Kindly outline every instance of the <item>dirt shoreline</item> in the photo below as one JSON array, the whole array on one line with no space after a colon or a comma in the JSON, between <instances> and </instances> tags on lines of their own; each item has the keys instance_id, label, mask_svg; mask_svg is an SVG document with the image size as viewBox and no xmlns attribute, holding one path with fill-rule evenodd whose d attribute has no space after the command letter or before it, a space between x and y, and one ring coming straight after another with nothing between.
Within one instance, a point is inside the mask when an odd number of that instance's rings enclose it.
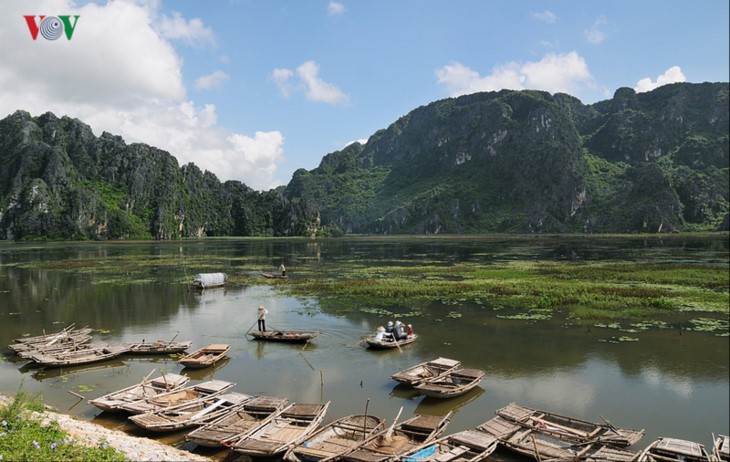
<instances>
[{"instance_id":1,"label":"dirt shoreline","mask_svg":"<svg viewBox=\"0 0 730 462\"><path fill-rule=\"evenodd\" d=\"M109 429L91 422L80 420L72 416L55 412L50 410L41 413L33 412L34 416L40 418L43 422L56 421L65 432L77 443L81 445L94 447L104 443L124 453L130 461L150 461L211 462L213 459L176 448L148 438L131 436L121 431ZM11 397L0 395L0 405L7 405L12 401Z\"/></svg>"}]
</instances>

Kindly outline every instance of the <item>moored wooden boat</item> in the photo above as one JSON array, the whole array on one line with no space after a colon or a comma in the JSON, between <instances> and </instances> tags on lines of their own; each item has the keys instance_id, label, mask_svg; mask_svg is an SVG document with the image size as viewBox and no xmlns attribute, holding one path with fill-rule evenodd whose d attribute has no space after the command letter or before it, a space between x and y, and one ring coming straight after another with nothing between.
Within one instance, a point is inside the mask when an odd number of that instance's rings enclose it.
<instances>
[{"instance_id":1,"label":"moored wooden boat","mask_svg":"<svg viewBox=\"0 0 730 462\"><path fill-rule=\"evenodd\" d=\"M442 437L432 442L428 442L417 447L402 456L401 460L405 462L477 462L484 460L496 450L499 440L495 437L478 429L471 429Z\"/></svg>"},{"instance_id":2,"label":"moored wooden boat","mask_svg":"<svg viewBox=\"0 0 730 462\"><path fill-rule=\"evenodd\" d=\"M384 421L380 417L365 415L350 415L338 419L324 426L313 433L298 445L294 447L283 458L292 462L327 462L338 459L341 454L348 452L378 431L384 426Z\"/></svg>"},{"instance_id":3,"label":"moored wooden boat","mask_svg":"<svg viewBox=\"0 0 730 462\"><path fill-rule=\"evenodd\" d=\"M636 459L637 462L668 462L672 461L695 462L707 462L711 460L707 452L702 444L690 441L674 438L661 437L654 441L641 452Z\"/></svg>"},{"instance_id":4,"label":"moored wooden boat","mask_svg":"<svg viewBox=\"0 0 730 462\"><path fill-rule=\"evenodd\" d=\"M396 381L407 385L414 386L425 380L433 378L452 371L461 365L461 361L440 357L433 360L427 361L408 368L391 375L390 378Z\"/></svg>"},{"instance_id":5,"label":"moored wooden boat","mask_svg":"<svg viewBox=\"0 0 730 462\"><path fill-rule=\"evenodd\" d=\"M22 344L13 344L18 347L14 350L19 357L28 359L35 355L50 354L54 354L80 350L89 348L92 337L89 335L67 337L53 344L38 343Z\"/></svg>"},{"instance_id":6,"label":"moored wooden boat","mask_svg":"<svg viewBox=\"0 0 730 462\"><path fill-rule=\"evenodd\" d=\"M518 430L499 439L501 444L507 448L521 455L535 459L545 461L549 460L562 461L611 462L631 462L637 457L636 453L595 442L583 442L569 441L558 438L550 434L541 433L529 428L518 425ZM491 423L487 422L479 427L483 431L491 427ZM502 419L498 415L495 419Z\"/></svg>"},{"instance_id":7,"label":"moored wooden boat","mask_svg":"<svg viewBox=\"0 0 730 462\"><path fill-rule=\"evenodd\" d=\"M265 278L272 279L288 279L288 276L275 273L267 272L260 272L260 275Z\"/></svg>"},{"instance_id":8,"label":"moored wooden boat","mask_svg":"<svg viewBox=\"0 0 730 462\"><path fill-rule=\"evenodd\" d=\"M17 354L29 351L51 349L61 345L70 346L87 343L91 340L92 328L75 329L71 326L59 332L32 337L27 337L15 339L13 343L9 344L8 347Z\"/></svg>"},{"instance_id":9,"label":"moored wooden boat","mask_svg":"<svg viewBox=\"0 0 730 462\"><path fill-rule=\"evenodd\" d=\"M306 439L316 428L323 419L330 402L322 404L291 404L276 416L247 436L234 442L230 446L233 450L251 457L275 457L280 456Z\"/></svg>"},{"instance_id":10,"label":"moored wooden boat","mask_svg":"<svg viewBox=\"0 0 730 462\"><path fill-rule=\"evenodd\" d=\"M730 438L725 435L719 435L715 438L714 436L712 456L718 461L730 461Z\"/></svg>"},{"instance_id":11,"label":"moored wooden boat","mask_svg":"<svg viewBox=\"0 0 730 462\"><path fill-rule=\"evenodd\" d=\"M409 452L425 443L431 442L441 435L450 421L451 411L445 416L415 415L411 418L389 428L380 431L349 452L342 455L341 460L353 462L379 462L394 461Z\"/></svg>"},{"instance_id":12,"label":"moored wooden boat","mask_svg":"<svg viewBox=\"0 0 730 462\"><path fill-rule=\"evenodd\" d=\"M172 342L161 340L153 342L142 342L129 344L128 354L150 355L157 354L169 354L182 352L190 348L193 342L189 341Z\"/></svg>"},{"instance_id":13,"label":"moored wooden boat","mask_svg":"<svg viewBox=\"0 0 730 462\"><path fill-rule=\"evenodd\" d=\"M606 420L604 424L597 423L544 411L537 410L514 403L512 403L502 408L497 410L496 414L506 419L541 433L550 434L558 438L575 442L596 441L600 443L613 445L619 447L628 447L638 442L644 436L644 430L638 430L615 427Z\"/></svg>"},{"instance_id":14,"label":"moored wooden boat","mask_svg":"<svg viewBox=\"0 0 730 462\"><path fill-rule=\"evenodd\" d=\"M223 393L235 385L234 383L220 380L211 380L160 394L153 397L140 400L134 401L121 405L119 409L135 414L150 412L183 404L208 396L215 396Z\"/></svg>"},{"instance_id":15,"label":"moored wooden boat","mask_svg":"<svg viewBox=\"0 0 730 462\"><path fill-rule=\"evenodd\" d=\"M186 436L186 440L205 447L221 447L230 441L239 440L247 436L280 412L287 403L287 399L267 396L256 396L233 409L228 413L194 430Z\"/></svg>"},{"instance_id":16,"label":"moored wooden boat","mask_svg":"<svg viewBox=\"0 0 730 462\"><path fill-rule=\"evenodd\" d=\"M37 363L47 367L59 367L80 365L112 359L128 351L128 345L118 344L119 345L96 344L92 344L87 348L79 349L71 351L66 351L46 353L31 354L30 359Z\"/></svg>"},{"instance_id":17,"label":"moored wooden boat","mask_svg":"<svg viewBox=\"0 0 730 462\"><path fill-rule=\"evenodd\" d=\"M478 369L461 368L447 373L424 381L414 387L418 391L425 396L442 399L460 396L477 387L485 375L485 371Z\"/></svg>"},{"instance_id":18,"label":"moored wooden boat","mask_svg":"<svg viewBox=\"0 0 730 462\"><path fill-rule=\"evenodd\" d=\"M212 366L217 362L224 358L230 349L230 345L226 344L211 344L182 357L177 361L185 367L196 368L202 368Z\"/></svg>"},{"instance_id":19,"label":"moored wooden boat","mask_svg":"<svg viewBox=\"0 0 730 462\"><path fill-rule=\"evenodd\" d=\"M113 412L123 411L122 406L137 401L143 401L163 393L176 390L184 386L190 379L186 376L170 373L164 373L148 381L146 376L141 382L130 386L107 394L95 399L89 400L89 403L104 411Z\"/></svg>"},{"instance_id":20,"label":"moored wooden boat","mask_svg":"<svg viewBox=\"0 0 730 462\"><path fill-rule=\"evenodd\" d=\"M377 339L375 334L367 337L363 339L366 344L368 348L380 350L385 349L392 349L399 348L414 342L418 338L418 334L412 334L406 338L398 341L382 339Z\"/></svg>"},{"instance_id":21,"label":"moored wooden boat","mask_svg":"<svg viewBox=\"0 0 730 462\"><path fill-rule=\"evenodd\" d=\"M228 392L212 396L206 396L179 405L141 414L134 415L128 418L137 425L147 430L155 432L168 432L192 427L198 425L202 425L230 412L234 408L249 400L251 396L242 393L232 392Z\"/></svg>"},{"instance_id":22,"label":"moored wooden boat","mask_svg":"<svg viewBox=\"0 0 730 462\"><path fill-rule=\"evenodd\" d=\"M251 331L247 334L257 340L295 343L302 343L307 342L319 335L319 332L295 331L289 331L271 330L266 332L258 331Z\"/></svg>"}]
</instances>

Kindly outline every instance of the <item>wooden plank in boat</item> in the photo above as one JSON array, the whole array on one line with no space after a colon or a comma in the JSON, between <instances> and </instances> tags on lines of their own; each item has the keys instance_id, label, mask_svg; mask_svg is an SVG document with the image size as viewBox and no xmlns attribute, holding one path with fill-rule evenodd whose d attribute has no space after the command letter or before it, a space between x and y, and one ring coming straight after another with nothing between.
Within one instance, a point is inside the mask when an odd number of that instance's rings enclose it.
<instances>
[{"instance_id":1,"label":"wooden plank in boat","mask_svg":"<svg viewBox=\"0 0 730 462\"><path fill-rule=\"evenodd\" d=\"M478 428L500 439L505 438L514 433L521 428L518 424L509 421L500 416L496 416L483 424L478 427Z\"/></svg>"},{"instance_id":2,"label":"wooden plank in boat","mask_svg":"<svg viewBox=\"0 0 730 462\"><path fill-rule=\"evenodd\" d=\"M457 443L475 448L484 449L488 448L497 438L482 431L476 430L466 430L452 435L449 439Z\"/></svg>"},{"instance_id":3,"label":"wooden plank in boat","mask_svg":"<svg viewBox=\"0 0 730 462\"><path fill-rule=\"evenodd\" d=\"M704 452L701 448L701 444L690 441L673 438L663 438L654 445L655 450L663 452L668 452L691 456L692 457L702 457Z\"/></svg>"},{"instance_id":4,"label":"wooden plank in boat","mask_svg":"<svg viewBox=\"0 0 730 462\"><path fill-rule=\"evenodd\" d=\"M219 391L224 390L230 387L230 382L218 380L211 380L194 386L197 390L215 392Z\"/></svg>"},{"instance_id":5,"label":"wooden plank in boat","mask_svg":"<svg viewBox=\"0 0 730 462\"><path fill-rule=\"evenodd\" d=\"M313 417L317 416L320 412L322 405L310 404L296 404L284 413L282 413L282 417Z\"/></svg>"},{"instance_id":6,"label":"wooden plank in boat","mask_svg":"<svg viewBox=\"0 0 730 462\"><path fill-rule=\"evenodd\" d=\"M402 427L407 428L411 428L415 430L423 430L430 431L439 426L444 417L425 415L419 415L417 418L410 422L407 423Z\"/></svg>"}]
</instances>

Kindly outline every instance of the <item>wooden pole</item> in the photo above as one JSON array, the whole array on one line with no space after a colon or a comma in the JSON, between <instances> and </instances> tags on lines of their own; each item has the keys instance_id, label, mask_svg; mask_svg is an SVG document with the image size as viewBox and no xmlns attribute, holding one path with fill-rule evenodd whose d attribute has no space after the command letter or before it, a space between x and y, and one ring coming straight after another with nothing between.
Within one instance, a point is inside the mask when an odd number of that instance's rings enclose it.
<instances>
[{"instance_id":1,"label":"wooden pole","mask_svg":"<svg viewBox=\"0 0 730 462\"><path fill-rule=\"evenodd\" d=\"M366 437L367 433L367 429L368 409L370 400L369 396L366 402L363 427L363 439ZM714 436L713 439L714 441Z\"/></svg>"},{"instance_id":2,"label":"wooden pole","mask_svg":"<svg viewBox=\"0 0 730 462\"><path fill-rule=\"evenodd\" d=\"M535 433L531 433L531 437L533 446L535 452L535 456L538 461L538 462L542 462L541 459L537 446L536 440L534 434Z\"/></svg>"}]
</instances>

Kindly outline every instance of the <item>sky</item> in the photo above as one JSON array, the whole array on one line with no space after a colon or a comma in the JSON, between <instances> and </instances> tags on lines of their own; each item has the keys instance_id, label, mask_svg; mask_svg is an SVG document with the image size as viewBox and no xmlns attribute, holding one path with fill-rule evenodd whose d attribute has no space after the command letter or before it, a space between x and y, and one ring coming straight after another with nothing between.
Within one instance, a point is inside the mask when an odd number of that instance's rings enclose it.
<instances>
[{"instance_id":1,"label":"sky","mask_svg":"<svg viewBox=\"0 0 730 462\"><path fill-rule=\"evenodd\" d=\"M571 94L587 104L611 98L617 88L630 87L641 93L673 82L729 81L729 2L725 0L613 0L609 1L413 0L0 0L0 119L22 109L37 117L47 112L79 119L90 126L97 137L106 130L130 143L142 142L170 152L182 166L190 162L224 180L238 180L259 191L288 183L296 169L315 169L324 156L355 141L363 141L414 109L437 100L482 91L533 89Z\"/></svg>"}]
</instances>

